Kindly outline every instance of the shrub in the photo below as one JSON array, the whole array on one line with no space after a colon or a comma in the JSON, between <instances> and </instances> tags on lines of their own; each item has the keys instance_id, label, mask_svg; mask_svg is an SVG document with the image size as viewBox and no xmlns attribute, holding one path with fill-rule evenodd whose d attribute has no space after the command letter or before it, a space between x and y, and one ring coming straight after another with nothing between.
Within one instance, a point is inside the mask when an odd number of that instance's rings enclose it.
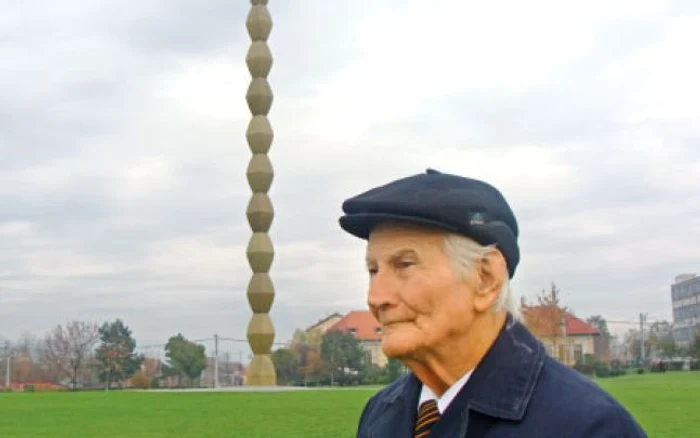
<instances>
[{"instance_id":1,"label":"shrub","mask_svg":"<svg viewBox=\"0 0 700 438\"><path fill-rule=\"evenodd\" d=\"M131 383L135 388L142 389L148 389L151 385L151 380L143 371L139 371L130 379Z\"/></svg>"}]
</instances>

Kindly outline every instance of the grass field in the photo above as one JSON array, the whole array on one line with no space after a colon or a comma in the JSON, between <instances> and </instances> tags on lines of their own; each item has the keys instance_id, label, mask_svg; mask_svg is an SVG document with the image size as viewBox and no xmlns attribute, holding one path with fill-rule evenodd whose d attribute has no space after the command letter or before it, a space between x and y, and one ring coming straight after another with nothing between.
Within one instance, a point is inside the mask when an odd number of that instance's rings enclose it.
<instances>
[{"instance_id":1,"label":"grass field","mask_svg":"<svg viewBox=\"0 0 700 438\"><path fill-rule=\"evenodd\" d=\"M602 379L598 380L599 384L618 399L636 417L651 438L700 438L700 372L676 372L672 373L639 375L631 375L620 378Z\"/></svg>"},{"instance_id":2,"label":"grass field","mask_svg":"<svg viewBox=\"0 0 700 438\"><path fill-rule=\"evenodd\" d=\"M287 437L353 437L358 417L365 402L377 389L322 390L268 393L222 392L188 393L99 392L71 393L0 394L0 438L30 437L184 437ZM700 437L700 373L669 373L664 375L629 376L611 379L601 379L599 383L621 401L640 421L652 438L687 438Z\"/></svg>"}]
</instances>

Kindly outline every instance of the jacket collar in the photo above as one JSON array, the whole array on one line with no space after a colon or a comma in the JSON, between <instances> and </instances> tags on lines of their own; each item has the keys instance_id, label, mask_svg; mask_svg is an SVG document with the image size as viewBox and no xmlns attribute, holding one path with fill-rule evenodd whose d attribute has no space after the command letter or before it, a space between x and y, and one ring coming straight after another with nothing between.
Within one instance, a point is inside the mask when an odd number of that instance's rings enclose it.
<instances>
[{"instance_id":1,"label":"jacket collar","mask_svg":"<svg viewBox=\"0 0 700 438\"><path fill-rule=\"evenodd\" d=\"M464 389L468 400L468 408L489 416L511 420L521 420L524 416L545 360L545 350L541 343L536 340L524 325L515 320L509 315L499 335L489 351L477 367Z\"/></svg>"},{"instance_id":2,"label":"jacket collar","mask_svg":"<svg viewBox=\"0 0 700 438\"><path fill-rule=\"evenodd\" d=\"M489 416L510 420L519 420L523 418L530 400L544 362L545 354L543 346L530 333L527 328L508 315L507 319L496 340L475 370L457 398L466 397L466 409L476 411ZM385 420L394 415L404 416L408 413L414 418L421 383L414 375L410 373L388 387L379 400L387 406ZM391 420L382 422L392 424Z\"/></svg>"},{"instance_id":3,"label":"jacket collar","mask_svg":"<svg viewBox=\"0 0 700 438\"><path fill-rule=\"evenodd\" d=\"M381 413L375 419L368 429L369 436L373 438L379 438L413 436L413 427L417 413L417 402L421 388L421 382L412 374L410 373L403 376L387 387L384 391L379 393L379 404L378 409Z\"/></svg>"}]
</instances>

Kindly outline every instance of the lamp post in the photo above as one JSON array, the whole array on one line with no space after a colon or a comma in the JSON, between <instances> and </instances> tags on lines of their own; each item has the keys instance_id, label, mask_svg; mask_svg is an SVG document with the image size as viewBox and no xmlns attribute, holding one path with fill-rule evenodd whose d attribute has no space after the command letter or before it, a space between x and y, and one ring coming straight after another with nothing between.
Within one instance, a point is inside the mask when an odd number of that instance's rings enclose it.
<instances>
[{"instance_id":1,"label":"lamp post","mask_svg":"<svg viewBox=\"0 0 700 438\"><path fill-rule=\"evenodd\" d=\"M251 8L245 24L252 42L245 60L251 75L251 80L246 96L246 100L252 116L247 129L246 136L249 147L253 155L247 169L247 179L253 193L248 204L246 215L253 234L249 241L246 254L253 273L247 289L247 296L253 314L248 326L247 336L253 355L247 374L246 384L253 386L269 386L276 385L276 373L270 354L275 332L269 313L274 297L274 286L269 273L274 256L274 249L268 233L274 217L274 210L268 192L271 186L274 174L271 162L267 154L273 141L273 130L267 117L273 101L273 95L267 78L272 66L273 58L267 43L272 27L272 20L267 7L268 0L251 0Z\"/></svg>"}]
</instances>

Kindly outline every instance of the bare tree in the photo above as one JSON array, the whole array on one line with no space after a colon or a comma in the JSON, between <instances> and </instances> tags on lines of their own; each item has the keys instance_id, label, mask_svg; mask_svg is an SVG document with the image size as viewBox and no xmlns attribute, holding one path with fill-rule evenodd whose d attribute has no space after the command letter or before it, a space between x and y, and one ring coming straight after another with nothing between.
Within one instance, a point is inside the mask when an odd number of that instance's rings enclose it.
<instances>
[{"instance_id":1,"label":"bare tree","mask_svg":"<svg viewBox=\"0 0 700 438\"><path fill-rule=\"evenodd\" d=\"M11 380L17 382L40 381L46 380L48 377L46 372L41 365L40 359L43 354L43 344L31 333L24 331L15 345L15 353L12 365L12 373Z\"/></svg>"},{"instance_id":2,"label":"bare tree","mask_svg":"<svg viewBox=\"0 0 700 438\"><path fill-rule=\"evenodd\" d=\"M45 358L51 368L59 377L70 377L73 389L77 388L78 378L88 358L99 338L97 323L77 321L70 321L65 328L59 325L45 338Z\"/></svg>"},{"instance_id":3,"label":"bare tree","mask_svg":"<svg viewBox=\"0 0 700 438\"><path fill-rule=\"evenodd\" d=\"M564 348L566 334L565 329L566 314L568 310L566 306L562 306L560 302L560 289L552 281L549 292L543 289L537 297L537 304L529 307L523 299L521 303L526 325L536 336L542 340L547 340L551 346L553 356L565 361L565 353Z\"/></svg>"}]
</instances>

